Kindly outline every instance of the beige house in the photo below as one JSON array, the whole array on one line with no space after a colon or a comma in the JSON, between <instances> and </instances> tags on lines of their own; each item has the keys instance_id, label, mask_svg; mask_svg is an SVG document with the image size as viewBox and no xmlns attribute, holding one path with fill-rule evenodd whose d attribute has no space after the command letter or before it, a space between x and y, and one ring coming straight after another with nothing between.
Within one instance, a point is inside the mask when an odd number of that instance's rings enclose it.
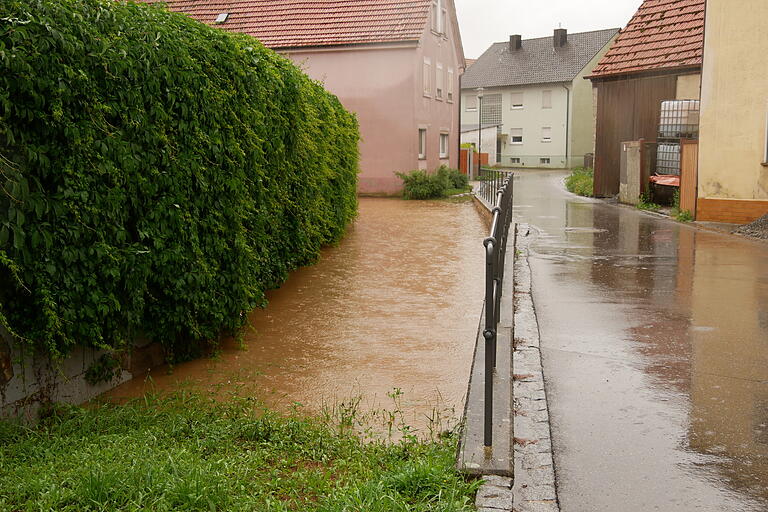
<instances>
[{"instance_id":1,"label":"beige house","mask_svg":"<svg viewBox=\"0 0 768 512\"><path fill-rule=\"evenodd\" d=\"M746 223L768 213L768 37L765 31L765 24L768 19L768 2L764 0L741 0L736 7L732 0L707 0L703 71L702 75L698 183L697 220Z\"/></svg>"},{"instance_id":2,"label":"beige house","mask_svg":"<svg viewBox=\"0 0 768 512\"><path fill-rule=\"evenodd\" d=\"M344 106L357 114L361 129L359 194L395 194L403 187L395 172L419 169L432 170L443 164L458 168L459 132L459 77L466 65L453 0L318 0L310 1L254 0L247 2L212 0L163 0L170 10L186 13L198 20L224 29L253 35L268 47L288 57L302 67L309 76L324 83L325 88L338 96Z\"/></svg>"},{"instance_id":3,"label":"beige house","mask_svg":"<svg viewBox=\"0 0 768 512\"><path fill-rule=\"evenodd\" d=\"M496 158L504 166L563 168L583 165L585 154L593 152L594 117L593 112L593 96L591 84L585 79L608 49L619 29L570 34L564 29L556 29L552 37L524 40L518 35L511 36L509 42L495 43L462 75L462 98L461 125L477 126L479 114L484 124L499 124L500 128L495 149L483 147L483 152L498 153ZM478 88L482 88L482 98L478 97Z\"/></svg>"}]
</instances>

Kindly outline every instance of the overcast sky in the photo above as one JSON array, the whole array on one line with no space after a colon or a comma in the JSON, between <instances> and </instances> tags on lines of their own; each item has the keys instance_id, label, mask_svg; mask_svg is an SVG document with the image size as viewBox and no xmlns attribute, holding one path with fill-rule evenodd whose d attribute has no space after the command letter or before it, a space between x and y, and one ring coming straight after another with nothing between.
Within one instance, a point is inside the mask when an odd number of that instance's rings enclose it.
<instances>
[{"instance_id":1,"label":"overcast sky","mask_svg":"<svg viewBox=\"0 0 768 512\"><path fill-rule=\"evenodd\" d=\"M508 41L509 35L520 34L525 39L548 36L560 25L570 32L580 32L610 28L624 28L643 0L455 0L464 48L465 56L469 58L477 58L494 42Z\"/></svg>"}]
</instances>

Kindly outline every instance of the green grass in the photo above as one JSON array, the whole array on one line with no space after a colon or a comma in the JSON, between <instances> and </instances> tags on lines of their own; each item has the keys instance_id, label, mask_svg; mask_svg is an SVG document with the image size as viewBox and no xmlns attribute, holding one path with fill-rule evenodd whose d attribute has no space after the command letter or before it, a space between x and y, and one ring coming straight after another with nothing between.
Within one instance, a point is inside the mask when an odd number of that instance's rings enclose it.
<instances>
[{"instance_id":1,"label":"green grass","mask_svg":"<svg viewBox=\"0 0 768 512\"><path fill-rule=\"evenodd\" d=\"M0 510L25 511L123 511L305 511L309 512L362 511L471 511L477 483L466 482L454 469L456 439L450 434L443 434L430 441L419 441L405 428L398 442L365 442L350 429L356 415L347 408L341 422L295 415L282 416L254 405L246 398L224 403L182 394L169 398L147 398L121 406L109 405L88 409L61 405L37 426L31 428L9 423L0 424Z\"/></svg>"},{"instance_id":2,"label":"green grass","mask_svg":"<svg viewBox=\"0 0 768 512\"><path fill-rule=\"evenodd\" d=\"M472 187L470 186L465 186L467 187L457 188L450 188L446 190L445 195L448 197L454 196L467 193L472 191Z\"/></svg>"},{"instance_id":3,"label":"green grass","mask_svg":"<svg viewBox=\"0 0 768 512\"><path fill-rule=\"evenodd\" d=\"M565 179L565 184L568 191L575 194L586 197L593 197L594 193L594 174L593 169L585 168L578 168L573 170L571 174Z\"/></svg>"}]
</instances>

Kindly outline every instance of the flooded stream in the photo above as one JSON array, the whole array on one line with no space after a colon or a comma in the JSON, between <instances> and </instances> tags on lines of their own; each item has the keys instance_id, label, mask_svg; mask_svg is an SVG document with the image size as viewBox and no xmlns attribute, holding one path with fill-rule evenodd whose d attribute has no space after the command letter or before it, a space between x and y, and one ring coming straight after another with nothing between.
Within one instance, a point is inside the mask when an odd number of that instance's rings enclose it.
<instances>
[{"instance_id":1,"label":"flooded stream","mask_svg":"<svg viewBox=\"0 0 768 512\"><path fill-rule=\"evenodd\" d=\"M326 406L359 398L364 409L394 406L389 394L401 390L400 404L408 421L420 424L436 411L460 416L468 379L475 336L482 305L483 267L482 241L486 229L472 203L405 201L393 199L360 199L360 216L339 246L325 249L318 264L295 271L281 288L268 293L269 307L250 314L253 330L246 332L244 349L229 341L218 356L177 365L170 374L167 368L158 368L147 377L136 378L106 394L107 398L137 397L149 390L164 392L182 387L222 393L233 392L263 400L267 405L285 410L298 404L315 413Z\"/></svg>"}]
</instances>

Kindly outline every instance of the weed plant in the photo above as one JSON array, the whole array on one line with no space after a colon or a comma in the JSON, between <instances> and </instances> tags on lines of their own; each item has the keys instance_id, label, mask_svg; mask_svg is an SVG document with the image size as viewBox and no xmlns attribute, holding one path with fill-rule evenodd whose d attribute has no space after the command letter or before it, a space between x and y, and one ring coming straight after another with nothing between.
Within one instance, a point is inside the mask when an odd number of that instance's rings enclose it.
<instances>
[{"instance_id":1,"label":"weed plant","mask_svg":"<svg viewBox=\"0 0 768 512\"><path fill-rule=\"evenodd\" d=\"M593 169L587 168L578 168L573 170L571 174L566 179L565 184L568 191L575 194L586 197L594 197L594 173Z\"/></svg>"},{"instance_id":2,"label":"weed plant","mask_svg":"<svg viewBox=\"0 0 768 512\"><path fill-rule=\"evenodd\" d=\"M641 210L648 211L653 211L655 212L661 210L661 205L654 203L648 193L643 193L640 197L639 203L637 204L637 208Z\"/></svg>"},{"instance_id":3,"label":"weed plant","mask_svg":"<svg viewBox=\"0 0 768 512\"><path fill-rule=\"evenodd\" d=\"M221 404L200 396L181 393L168 398L149 397L120 406L108 405L92 408L56 406L38 426L30 427L0 422L0 510L120 511L301 511L305 512L376 511L472 511L472 497L478 484L462 479L454 470L455 435L443 432L421 442L400 421L401 413L389 412L392 428L402 433L397 441L364 441L354 428L360 421L357 402L351 401L332 414L312 419L295 414L281 416L241 397Z\"/></svg>"}]
</instances>

